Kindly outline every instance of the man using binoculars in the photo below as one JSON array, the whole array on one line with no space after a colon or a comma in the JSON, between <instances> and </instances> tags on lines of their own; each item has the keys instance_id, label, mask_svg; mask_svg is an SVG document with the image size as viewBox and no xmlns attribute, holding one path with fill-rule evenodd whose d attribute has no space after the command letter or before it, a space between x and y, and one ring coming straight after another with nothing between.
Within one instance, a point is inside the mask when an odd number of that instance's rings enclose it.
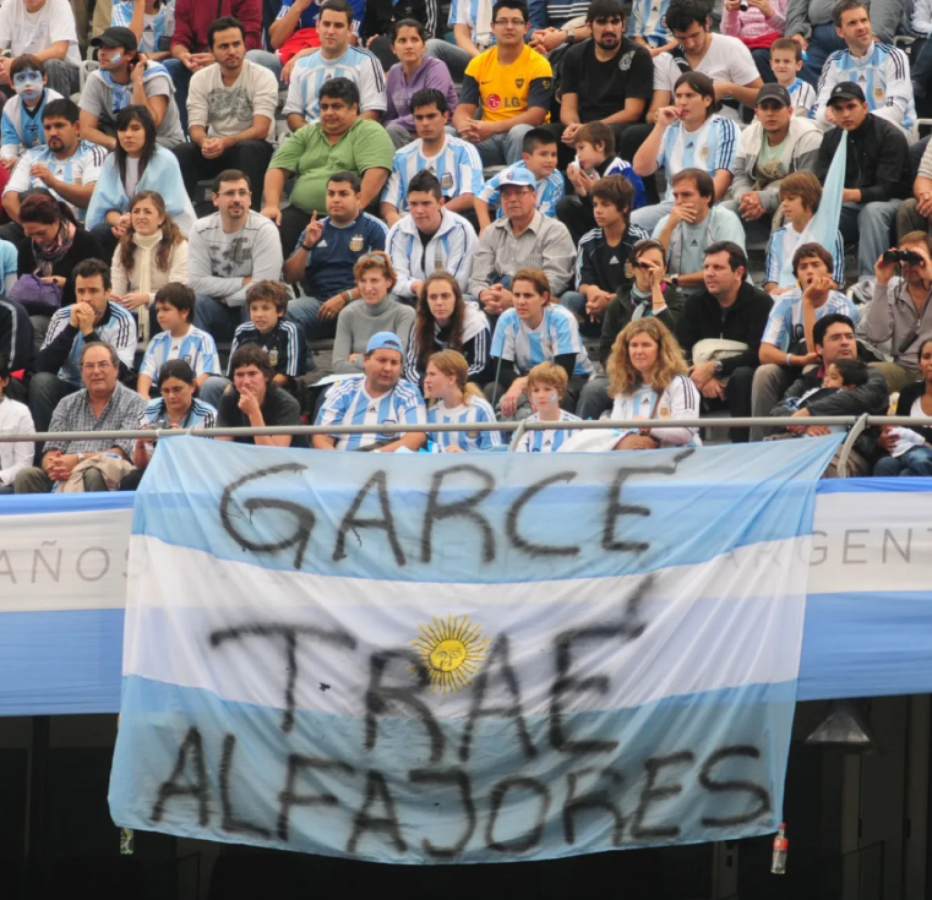
<instances>
[{"instance_id":1,"label":"man using binoculars","mask_svg":"<svg viewBox=\"0 0 932 900\"><path fill-rule=\"evenodd\" d=\"M904 235L897 247L886 251L879 257L874 268L876 278L870 302L859 323L859 331L862 337L881 349L891 361L878 363L892 394L919 377L918 350L922 342L932 337L932 315L929 298L932 287L932 238L926 232L916 231Z\"/></svg>"}]
</instances>

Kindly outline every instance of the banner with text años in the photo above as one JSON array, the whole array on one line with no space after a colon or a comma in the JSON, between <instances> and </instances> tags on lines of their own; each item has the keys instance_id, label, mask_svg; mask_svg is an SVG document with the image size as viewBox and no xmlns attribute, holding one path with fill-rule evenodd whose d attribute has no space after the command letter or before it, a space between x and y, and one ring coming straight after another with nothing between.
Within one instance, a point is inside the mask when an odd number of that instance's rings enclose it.
<instances>
[{"instance_id":1,"label":"banner with text a\u00f1os","mask_svg":"<svg viewBox=\"0 0 932 900\"><path fill-rule=\"evenodd\" d=\"M816 483L840 437L730 447L589 455L386 455L255 448L182 437L160 446L137 498L131 539L121 715L110 789L111 812L118 825L179 835L394 863L490 862L549 858L616 848L729 839L773 831L779 825L800 655Z\"/></svg>"}]
</instances>

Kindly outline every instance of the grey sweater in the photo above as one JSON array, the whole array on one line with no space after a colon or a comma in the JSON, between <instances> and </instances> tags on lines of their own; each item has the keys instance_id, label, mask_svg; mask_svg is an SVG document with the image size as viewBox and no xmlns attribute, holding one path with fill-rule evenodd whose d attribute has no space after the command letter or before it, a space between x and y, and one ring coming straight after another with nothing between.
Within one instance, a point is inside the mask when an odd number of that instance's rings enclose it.
<instances>
[{"instance_id":1,"label":"grey sweater","mask_svg":"<svg viewBox=\"0 0 932 900\"><path fill-rule=\"evenodd\" d=\"M784 33L788 38L800 32L807 40L811 35L813 26L832 22L832 12L837 0L790 0L787 10ZM868 0L865 4L869 10L874 33L880 42L891 43L899 25L902 22L908 25L906 19L905 0Z\"/></svg>"},{"instance_id":2,"label":"grey sweater","mask_svg":"<svg viewBox=\"0 0 932 900\"><path fill-rule=\"evenodd\" d=\"M197 220L190 235L188 253L189 283L196 293L224 299L229 307L239 307L244 304L247 289L242 280L249 276L253 283L262 280L277 280L281 277L283 257L278 229L272 221L250 210L242 228L231 234L224 233L219 212Z\"/></svg>"},{"instance_id":3,"label":"grey sweater","mask_svg":"<svg viewBox=\"0 0 932 900\"><path fill-rule=\"evenodd\" d=\"M384 331L392 332L399 337L406 349L415 316L414 309L401 303L390 293L380 303L370 306L362 299L354 301L339 314L333 350L332 365L334 374L357 374L363 372L362 358L369 340L374 334ZM352 363L348 360L352 353L360 354Z\"/></svg>"}]
</instances>

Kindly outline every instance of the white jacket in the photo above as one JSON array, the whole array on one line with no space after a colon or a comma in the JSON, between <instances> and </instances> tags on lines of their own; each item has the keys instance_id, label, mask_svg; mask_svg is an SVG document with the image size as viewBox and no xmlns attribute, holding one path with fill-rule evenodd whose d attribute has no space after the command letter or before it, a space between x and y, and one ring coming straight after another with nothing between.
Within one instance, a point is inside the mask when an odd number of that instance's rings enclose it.
<instances>
[{"instance_id":1,"label":"white jacket","mask_svg":"<svg viewBox=\"0 0 932 900\"><path fill-rule=\"evenodd\" d=\"M35 452L35 444L31 442L4 442L0 439L0 485L12 485L18 472L23 469L32 466ZM35 429L31 413L26 405L5 397L0 402L0 434L34 433Z\"/></svg>"},{"instance_id":2,"label":"white jacket","mask_svg":"<svg viewBox=\"0 0 932 900\"><path fill-rule=\"evenodd\" d=\"M795 116L790 119L788 132L781 158L781 165L787 174L800 171L814 171L822 141L823 132L815 122L800 116ZM734 201L739 202L743 194L754 189L754 184L758 176L757 161L766 136L760 123L757 119L741 132L735 159L732 192ZM768 213L775 213L779 205L779 181L775 181L759 194L761 202Z\"/></svg>"},{"instance_id":3,"label":"white jacket","mask_svg":"<svg viewBox=\"0 0 932 900\"><path fill-rule=\"evenodd\" d=\"M389 231L386 242L386 249L399 279L392 292L399 297L413 298L412 282L425 280L428 275L436 271L444 271L455 277L465 295L472 268L473 258L478 240L472 225L460 215L443 209L441 215L441 225L425 247L422 243L418 230L411 215L403 216Z\"/></svg>"}]
</instances>

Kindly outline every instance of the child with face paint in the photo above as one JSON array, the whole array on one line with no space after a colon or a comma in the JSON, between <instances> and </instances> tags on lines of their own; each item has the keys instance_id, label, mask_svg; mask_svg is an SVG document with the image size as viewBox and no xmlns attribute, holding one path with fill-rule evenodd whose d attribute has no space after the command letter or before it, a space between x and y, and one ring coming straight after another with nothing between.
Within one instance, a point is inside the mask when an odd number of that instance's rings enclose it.
<instances>
[{"instance_id":1,"label":"child with face paint","mask_svg":"<svg viewBox=\"0 0 932 900\"><path fill-rule=\"evenodd\" d=\"M562 409L559 405L568 386L568 377L564 368L551 362L543 362L532 368L527 377L527 392L535 412L524 421L528 423L539 422L567 423L580 421L579 417ZM528 431L521 439L516 449L517 452L556 452L567 439L577 432L573 429L564 427L538 431Z\"/></svg>"},{"instance_id":2,"label":"child with face paint","mask_svg":"<svg viewBox=\"0 0 932 900\"><path fill-rule=\"evenodd\" d=\"M43 62L33 55L24 55L13 60L11 67L11 83L17 95L5 102L0 119L0 162L7 171L11 171L20 156L26 151L45 143L42 118L46 102L62 98L59 93L46 87L47 82Z\"/></svg>"}]
</instances>

